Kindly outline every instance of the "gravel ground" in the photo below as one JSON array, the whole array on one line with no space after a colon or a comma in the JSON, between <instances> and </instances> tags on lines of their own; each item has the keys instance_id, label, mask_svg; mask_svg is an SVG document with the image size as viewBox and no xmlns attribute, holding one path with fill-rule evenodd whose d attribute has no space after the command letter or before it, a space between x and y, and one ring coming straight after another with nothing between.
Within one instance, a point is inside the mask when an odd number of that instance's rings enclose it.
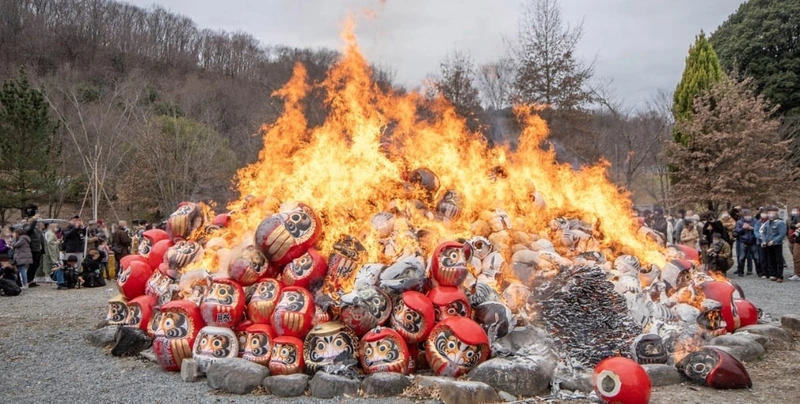
<instances>
[{"instance_id":1,"label":"gravel ground","mask_svg":"<svg viewBox=\"0 0 800 404\"><path fill-rule=\"evenodd\" d=\"M3 393L0 402L29 403L53 402L88 403L132 403L195 402L206 403L241 402L264 402L267 397L255 395L240 397L221 394L210 390L204 382L184 384L177 373L164 372L156 364L140 358L115 358L85 342L84 337L105 315L106 301L115 294L112 288L104 288L57 291L50 285L24 290L19 297L0 297L0 389ZM655 389L652 402L669 402L678 395L688 402L751 402L755 399L777 402L800 402L800 393L792 387L800 383L800 351L788 351L788 362L776 357L748 365L757 387L751 392L727 393L686 385ZM780 284L750 277L733 278L742 286L748 299L776 319L787 313L800 313L800 282L787 282ZM404 399L381 400L347 399L348 402L406 403L412 401ZM345 400L315 400L307 397L282 402L341 402ZM799 399L787 401L788 394ZM281 402L270 396L269 401Z\"/></svg>"}]
</instances>

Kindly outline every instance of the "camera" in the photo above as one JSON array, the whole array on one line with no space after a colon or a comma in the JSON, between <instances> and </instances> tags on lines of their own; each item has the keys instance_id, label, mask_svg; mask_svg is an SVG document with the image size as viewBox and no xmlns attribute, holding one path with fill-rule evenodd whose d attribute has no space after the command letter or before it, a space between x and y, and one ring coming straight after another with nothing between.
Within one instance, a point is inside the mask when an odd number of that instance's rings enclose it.
<instances>
[{"instance_id":1,"label":"camera","mask_svg":"<svg viewBox=\"0 0 800 404\"><path fill-rule=\"evenodd\" d=\"M23 209L23 214L26 219L29 218L34 217L38 212L38 206L34 205L30 205L24 208Z\"/></svg>"}]
</instances>

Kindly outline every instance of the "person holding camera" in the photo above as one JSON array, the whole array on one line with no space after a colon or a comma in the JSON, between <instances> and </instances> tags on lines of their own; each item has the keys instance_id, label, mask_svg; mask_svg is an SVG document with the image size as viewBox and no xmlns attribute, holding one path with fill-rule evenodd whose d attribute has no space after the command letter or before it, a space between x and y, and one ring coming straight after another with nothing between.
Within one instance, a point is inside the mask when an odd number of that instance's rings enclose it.
<instances>
[{"instance_id":1,"label":"person holding camera","mask_svg":"<svg viewBox=\"0 0 800 404\"><path fill-rule=\"evenodd\" d=\"M746 263L747 275L752 275L754 265L758 273L758 251L757 238L755 232L758 220L753 217L749 209L745 208L741 210L741 217L737 222L734 231L737 255L737 275L743 278Z\"/></svg>"},{"instance_id":2,"label":"person holding camera","mask_svg":"<svg viewBox=\"0 0 800 404\"><path fill-rule=\"evenodd\" d=\"M707 262L706 262L708 271L718 273L722 275L726 275L726 271L732 266L732 253L730 245L723 239L723 234L715 231L712 235L712 240L706 251Z\"/></svg>"},{"instance_id":3,"label":"person holding camera","mask_svg":"<svg viewBox=\"0 0 800 404\"><path fill-rule=\"evenodd\" d=\"M80 216L75 215L70 221L68 227L64 230L63 235L62 244L65 255L70 256L75 256L78 260L78 262L82 262L84 257L84 252L87 230Z\"/></svg>"}]
</instances>

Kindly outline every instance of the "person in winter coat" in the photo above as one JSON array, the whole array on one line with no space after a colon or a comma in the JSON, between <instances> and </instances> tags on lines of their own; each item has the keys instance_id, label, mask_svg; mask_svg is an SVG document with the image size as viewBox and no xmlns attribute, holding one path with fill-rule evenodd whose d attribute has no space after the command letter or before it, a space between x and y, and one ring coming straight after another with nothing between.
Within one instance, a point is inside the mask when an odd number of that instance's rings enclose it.
<instances>
[{"instance_id":1,"label":"person in winter coat","mask_svg":"<svg viewBox=\"0 0 800 404\"><path fill-rule=\"evenodd\" d=\"M758 220L753 217L749 209L744 208L741 211L742 218L738 220L734 229L734 233L736 241L737 263L737 275L741 277L744 276L745 263L747 270L747 275L752 275L754 265L758 271L758 247L755 230L758 225Z\"/></svg>"},{"instance_id":2,"label":"person in winter coat","mask_svg":"<svg viewBox=\"0 0 800 404\"><path fill-rule=\"evenodd\" d=\"M664 215L663 209L659 208L655 208L652 216L647 221L648 226L652 229L659 233L666 241L667 237L668 225L666 217Z\"/></svg>"},{"instance_id":3,"label":"person in winter coat","mask_svg":"<svg viewBox=\"0 0 800 404\"><path fill-rule=\"evenodd\" d=\"M680 240L680 244L690 247L694 249L698 249L698 244L699 234L691 218L686 218L685 225L681 233Z\"/></svg>"},{"instance_id":4,"label":"person in winter coat","mask_svg":"<svg viewBox=\"0 0 800 404\"><path fill-rule=\"evenodd\" d=\"M50 279L53 270L61 266L61 263L59 257L59 246L60 242L57 236L58 226L54 223L49 225L45 234L44 254L43 265L42 265L44 274Z\"/></svg>"},{"instance_id":5,"label":"person in winter coat","mask_svg":"<svg viewBox=\"0 0 800 404\"><path fill-rule=\"evenodd\" d=\"M731 216L727 211L721 214L719 219L726 231L728 237L729 243L735 240L734 232L736 225L737 221L731 217Z\"/></svg>"},{"instance_id":6,"label":"person in winter coat","mask_svg":"<svg viewBox=\"0 0 800 404\"><path fill-rule=\"evenodd\" d=\"M779 283L783 282L783 269L782 246L783 241L787 233L787 228L785 222L778 217L778 209L770 206L767 210L767 221L762 224L760 228L761 237L761 244L765 251L768 267L768 275L770 280L775 281Z\"/></svg>"},{"instance_id":7,"label":"person in winter coat","mask_svg":"<svg viewBox=\"0 0 800 404\"><path fill-rule=\"evenodd\" d=\"M70 224L65 231L64 229L62 243L65 245L63 249L66 255L70 256L73 255L78 258L78 262L82 262L84 257L84 253L86 233L86 229L82 221L79 216L75 216L70 220Z\"/></svg>"},{"instance_id":8,"label":"person in winter coat","mask_svg":"<svg viewBox=\"0 0 800 404\"><path fill-rule=\"evenodd\" d=\"M711 211L704 213L704 223L702 231L702 235L710 245L713 240L713 233L720 233L724 241L731 243L727 232L721 221L715 218L715 214Z\"/></svg>"},{"instance_id":9,"label":"person in winter coat","mask_svg":"<svg viewBox=\"0 0 800 404\"><path fill-rule=\"evenodd\" d=\"M81 277L83 280L83 287L97 287L107 285L101 276L101 265L102 257L98 250L93 249L88 252L87 257L82 264L83 271Z\"/></svg>"},{"instance_id":10,"label":"person in winter coat","mask_svg":"<svg viewBox=\"0 0 800 404\"><path fill-rule=\"evenodd\" d=\"M33 262L33 259L30 245L31 241L30 238L22 228L19 228L14 231L15 237L12 245L14 258L19 274L21 286L24 289L28 288L28 281L27 270Z\"/></svg>"},{"instance_id":11,"label":"person in winter coat","mask_svg":"<svg viewBox=\"0 0 800 404\"><path fill-rule=\"evenodd\" d=\"M23 226L23 229L30 240L30 246L32 254L32 262L27 271L27 278L29 281L29 287L34 287L38 286L35 277L41 263L43 254L42 236L38 222L39 218L38 214L28 218Z\"/></svg>"},{"instance_id":12,"label":"person in winter coat","mask_svg":"<svg viewBox=\"0 0 800 404\"><path fill-rule=\"evenodd\" d=\"M120 267L120 260L129 254L131 250L132 241L127 228L127 221L119 221L119 225L113 235L111 248L114 253L118 272Z\"/></svg>"}]
</instances>

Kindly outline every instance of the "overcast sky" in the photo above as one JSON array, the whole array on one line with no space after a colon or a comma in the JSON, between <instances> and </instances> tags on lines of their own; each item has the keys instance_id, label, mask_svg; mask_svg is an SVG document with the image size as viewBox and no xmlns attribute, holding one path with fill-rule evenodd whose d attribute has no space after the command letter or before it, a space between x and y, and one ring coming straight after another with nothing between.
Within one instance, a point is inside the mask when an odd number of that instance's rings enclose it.
<instances>
[{"instance_id":1,"label":"overcast sky","mask_svg":"<svg viewBox=\"0 0 800 404\"><path fill-rule=\"evenodd\" d=\"M490 62L507 54L503 39L515 37L520 6L523 0L224 0L128 0L129 3L145 6L159 4L175 12L189 16L202 28L246 31L266 44L283 44L298 47L327 47L340 49L342 44L338 34L349 11L358 17L356 31L363 51L373 63L393 67L397 81L411 88L417 87L426 76L435 71L443 57L454 49L466 50L477 64ZM613 87L618 97L632 107L645 102L659 89L673 90L680 78L689 46L700 29L711 32L737 9L742 0L560 0L564 19L574 24L584 22L584 35L579 47L579 56L588 61L596 58L596 78L613 80ZM376 10L376 19L364 18L367 7Z\"/></svg>"}]
</instances>

